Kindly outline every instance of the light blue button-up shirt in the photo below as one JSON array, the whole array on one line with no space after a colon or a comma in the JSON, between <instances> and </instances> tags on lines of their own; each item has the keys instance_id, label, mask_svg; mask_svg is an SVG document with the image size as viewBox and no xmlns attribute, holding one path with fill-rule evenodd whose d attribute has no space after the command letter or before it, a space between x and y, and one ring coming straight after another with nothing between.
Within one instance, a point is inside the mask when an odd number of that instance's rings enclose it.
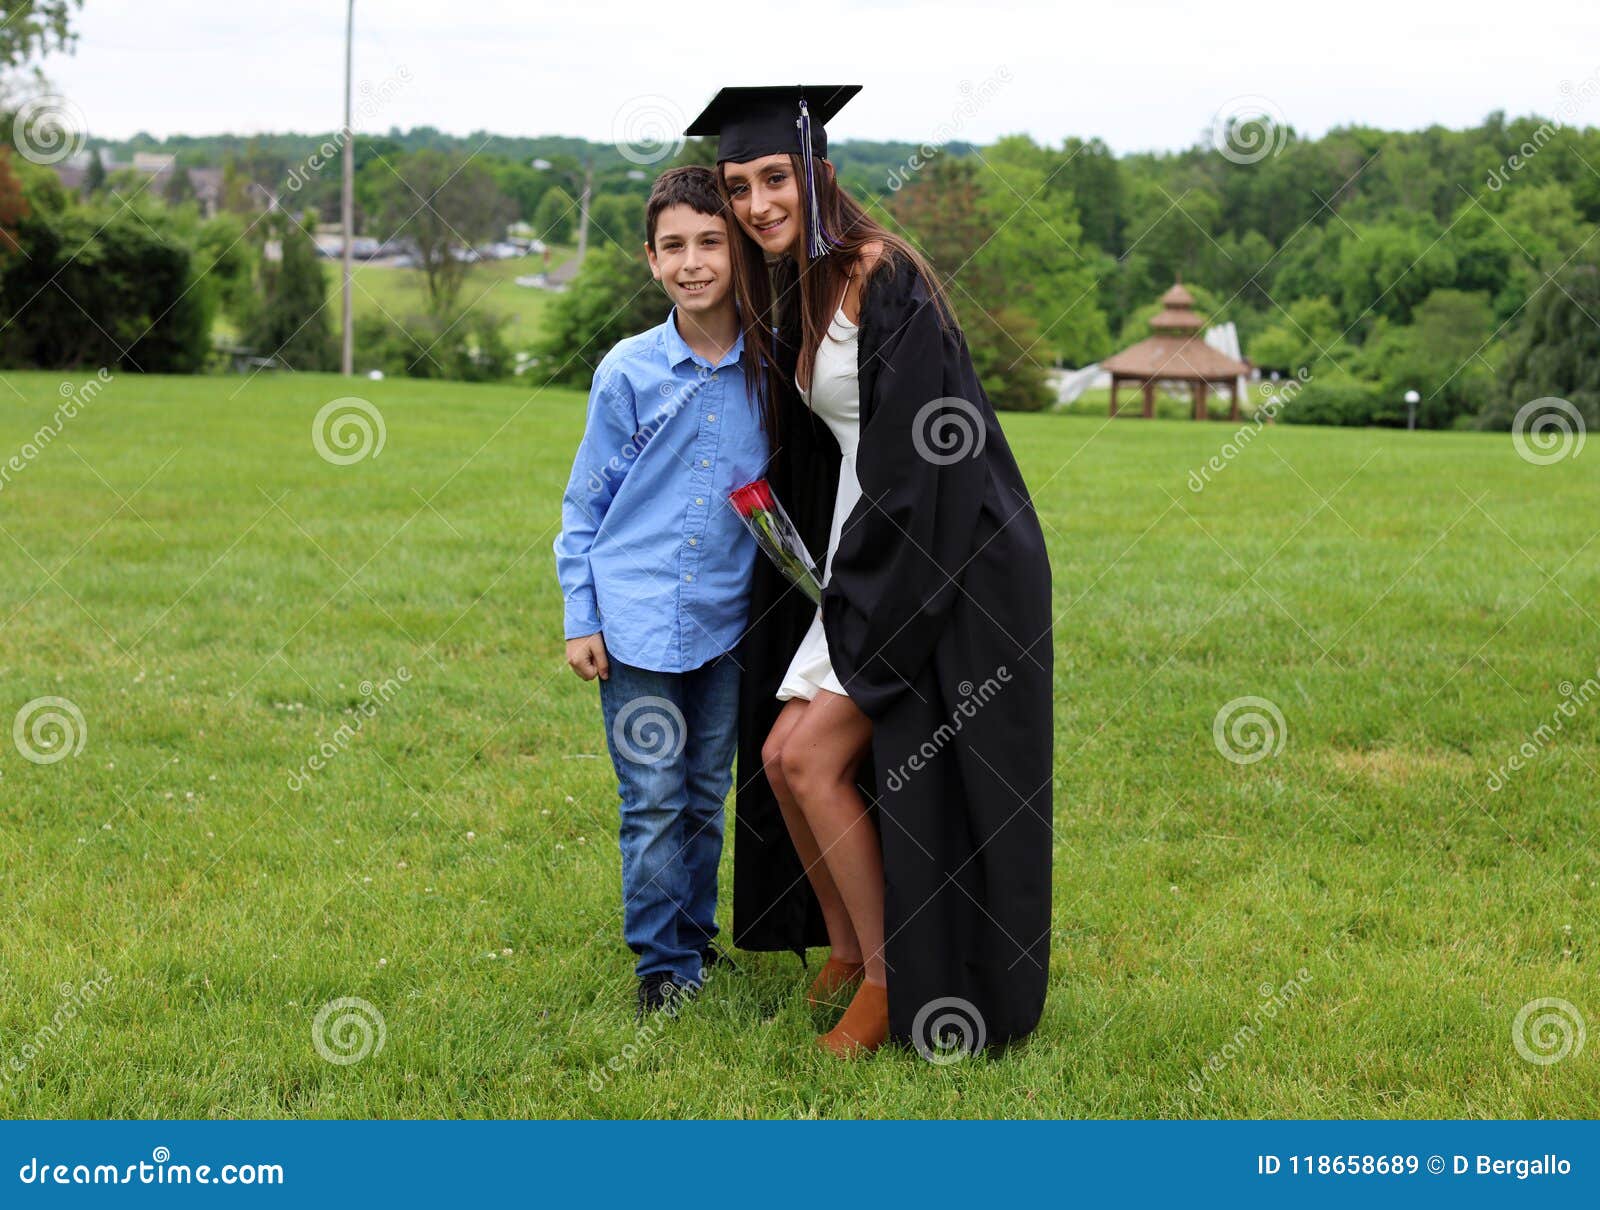
<instances>
[{"instance_id":1,"label":"light blue button-up shirt","mask_svg":"<svg viewBox=\"0 0 1600 1210\"><path fill-rule=\"evenodd\" d=\"M694 353L678 332L675 310L662 325L619 342L602 361L593 379L584 434L563 499L563 528L553 547L564 599L565 636L571 638L602 632L609 656L634 666L662 672L689 672L732 649L744 630L756 544L726 499L731 490L763 475L769 448L740 363L742 336L716 367Z\"/></svg>"}]
</instances>

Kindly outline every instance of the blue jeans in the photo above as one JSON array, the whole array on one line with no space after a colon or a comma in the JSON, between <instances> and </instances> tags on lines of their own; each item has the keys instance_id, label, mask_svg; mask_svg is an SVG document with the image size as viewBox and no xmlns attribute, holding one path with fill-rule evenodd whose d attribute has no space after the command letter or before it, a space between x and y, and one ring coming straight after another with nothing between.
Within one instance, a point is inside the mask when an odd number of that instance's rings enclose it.
<instances>
[{"instance_id":1,"label":"blue jeans","mask_svg":"<svg viewBox=\"0 0 1600 1210\"><path fill-rule=\"evenodd\" d=\"M729 653L699 668L685 673L654 672L610 660L610 677L599 684L608 747L619 783L624 938L638 956L636 974L670 971L679 984L700 984L703 955L716 934L717 883L723 836L723 805L732 781L732 765L737 739L739 667Z\"/></svg>"}]
</instances>

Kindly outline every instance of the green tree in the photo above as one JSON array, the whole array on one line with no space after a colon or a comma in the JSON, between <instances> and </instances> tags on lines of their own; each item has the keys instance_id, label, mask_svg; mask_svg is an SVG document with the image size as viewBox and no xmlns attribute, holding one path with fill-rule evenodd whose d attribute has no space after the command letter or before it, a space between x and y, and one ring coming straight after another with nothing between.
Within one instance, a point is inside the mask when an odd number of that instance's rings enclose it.
<instances>
[{"instance_id":1,"label":"green tree","mask_svg":"<svg viewBox=\"0 0 1600 1210\"><path fill-rule=\"evenodd\" d=\"M1266 370L1274 370L1293 375L1303 368L1315 374L1326 372L1345 362L1350 354L1335 305L1325 296L1291 301L1277 319L1257 335L1247 346L1248 355L1254 364Z\"/></svg>"},{"instance_id":2,"label":"green tree","mask_svg":"<svg viewBox=\"0 0 1600 1210\"><path fill-rule=\"evenodd\" d=\"M577 202L559 185L548 189L540 201L534 216L533 223L536 237L549 244L567 244L574 238L578 214Z\"/></svg>"},{"instance_id":3,"label":"green tree","mask_svg":"<svg viewBox=\"0 0 1600 1210\"><path fill-rule=\"evenodd\" d=\"M0 69L13 69L54 49L72 51L77 36L71 28L73 10L82 8L82 0L13 0L0 9L4 21L0 23Z\"/></svg>"},{"instance_id":4,"label":"green tree","mask_svg":"<svg viewBox=\"0 0 1600 1210\"><path fill-rule=\"evenodd\" d=\"M1008 292L1019 284L1005 278L1009 257L998 252L989 256L989 226L982 170L974 160L939 157L895 196L890 213L890 224L898 223L918 244L940 276L963 329L975 368L993 406L1003 410L1038 410L1049 403L1044 367L1050 354L1032 317L1009 301Z\"/></svg>"},{"instance_id":5,"label":"green tree","mask_svg":"<svg viewBox=\"0 0 1600 1210\"><path fill-rule=\"evenodd\" d=\"M472 159L461 162L443 151L425 150L407 155L379 174L373 191L378 221L391 237L402 235L416 246L418 266L422 272L431 315L437 319L452 315L470 263L466 258L472 246L501 236L515 216L513 204L500 192L486 167Z\"/></svg>"},{"instance_id":6,"label":"green tree","mask_svg":"<svg viewBox=\"0 0 1600 1210\"><path fill-rule=\"evenodd\" d=\"M615 242L630 251L645 242L644 223L644 201L615 194L606 194L595 198L591 206L590 221L590 242Z\"/></svg>"},{"instance_id":7,"label":"green tree","mask_svg":"<svg viewBox=\"0 0 1600 1210\"><path fill-rule=\"evenodd\" d=\"M327 281L308 232L295 220L282 215L273 228L280 255L276 261L263 257L260 275L261 306L246 336L246 343L265 356L275 356L295 370L331 370L337 367L336 347L327 305Z\"/></svg>"},{"instance_id":8,"label":"green tree","mask_svg":"<svg viewBox=\"0 0 1600 1210\"><path fill-rule=\"evenodd\" d=\"M1058 158L1022 135L1000 140L986 153L978 179L982 194L980 221L989 229L974 258L980 264L988 299L1028 318L1039 332L1037 347L1029 353L1038 361L1060 360L1074 366L1089 363L1111 351L1107 321L1099 306L1094 266L1084 253L1085 242L1071 191L1046 187ZM1015 331L1015 321L999 325Z\"/></svg>"},{"instance_id":9,"label":"green tree","mask_svg":"<svg viewBox=\"0 0 1600 1210\"><path fill-rule=\"evenodd\" d=\"M103 191L106 185L107 171L99 149L97 147L91 154L90 160L86 169L83 184L83 194L87 197L91 197Z\"/></svg>"},{"instance_id":10,"label":"green tree","mask_svg":"<svg viewBox=\"0 0 1600 1210\"><path fill-rule=\"evenodd\" d=\"M658 285L654 282L641 249L634 254L608 242L593 246L579 272L567 290L556 297L547 315L545 334L538 347L540 377L551 382L587 389L597 364L617 341L660 323L670 307Z\"/></svg>"},{"instance_id":11,"label":"green tree","mask_svg":"<svg viewBox=\"0 0 1600 1210\"><path fill-rule=\"evenodd\" d=\"M1385 400L1400 400L1407 390L1416 390L1422 397L1417 410L1417 425L1424 428L1449 428L1457 417L1477 413L1483 409L1494 374L1489 343L1496 324L1486 293L1441 289L1433 291L1414 311L1412 324L1404 327L1382 320L1362 352L1367 378L1380 384Z\"/></svg>"},{"instance_id":12,"label":"green tree","mask_svg":"<svg viewBox=\"0 0 1600 1210\"><path fill-rule=\"evenodd\" d=\"M1478 423L1481 428L1509 430L1518 409L1538 398L1553 397L1564 399L1579 410L1589 430L1600 426L1600 365L1592 316L1600 315L1600 260L1591 248L1580 260L1568 266L1533 295L1509 346L1496 397L1480 413Z\"/></svg>"},{"instance_id":13,"label":"green tree","mask_svg":"<svg viewBox=\"0 0 1600 1210\"><path fill-rule=\"evenodd\" d=\"M44 368L103 367L157 373L191 373L203 369L209 349L211 295L198 284L193 256L179 229L158 205L141 214L121 204L49 210L37 206L17 227L22 255L9 261L0 279L0 364Z\"/></svg>"},{"instance_id":14,"label":"green tree","mask_svg":"<svg viewBox=\"0 0 1600 1210\"><path fill-rule=\"evenodd\" d=\"M162 193L163 198L169 205L176 206L193 201L197 195L187 169L176 165L167 178Z\"/></svg>"}]
</instances>

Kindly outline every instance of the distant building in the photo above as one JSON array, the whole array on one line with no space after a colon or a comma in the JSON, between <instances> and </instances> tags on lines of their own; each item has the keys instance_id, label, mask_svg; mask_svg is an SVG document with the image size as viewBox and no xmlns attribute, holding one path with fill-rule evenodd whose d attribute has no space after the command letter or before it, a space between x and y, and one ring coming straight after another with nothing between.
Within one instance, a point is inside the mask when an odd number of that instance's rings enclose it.
<instances>
[{"instance_id":1,"label":"distant building","mask_svg":"<svg viewBox=\"0 0 1600 1210\"><path fill-rule=\"evenodd\" d=\"M129 169L151 178L146 190L163 195L175 171L179 171L173 155L147 152L135 152L132 162L120 162L101 156L107 176L120 170ZM202 217L213 217L222 205L223 169L208 167L193 167L186 170ZM81 151L54 166L58 176L65 190L77 194L82 194L93 152Z\"/></svg>"}]
</instances>

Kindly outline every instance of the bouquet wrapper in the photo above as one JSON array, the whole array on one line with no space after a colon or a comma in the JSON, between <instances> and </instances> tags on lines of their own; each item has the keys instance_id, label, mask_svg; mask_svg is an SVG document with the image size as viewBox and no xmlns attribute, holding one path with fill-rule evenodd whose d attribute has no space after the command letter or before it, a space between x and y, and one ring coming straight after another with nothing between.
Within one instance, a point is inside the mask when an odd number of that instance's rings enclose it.
<instances>
[{"instance_id":1,"label":"bouquet wrapper","mask_svg":"<svg viewBox=\"0 0 1600 1210\"><path fill-rule=\"evenodd\" d=\"M821 603L822 588L815 564L796 529L765 479L759 479L735 489L729 494L728 501L757 542L758 546L778 567L781 571L815 603Z\"/></svg>"}]
</instances>

